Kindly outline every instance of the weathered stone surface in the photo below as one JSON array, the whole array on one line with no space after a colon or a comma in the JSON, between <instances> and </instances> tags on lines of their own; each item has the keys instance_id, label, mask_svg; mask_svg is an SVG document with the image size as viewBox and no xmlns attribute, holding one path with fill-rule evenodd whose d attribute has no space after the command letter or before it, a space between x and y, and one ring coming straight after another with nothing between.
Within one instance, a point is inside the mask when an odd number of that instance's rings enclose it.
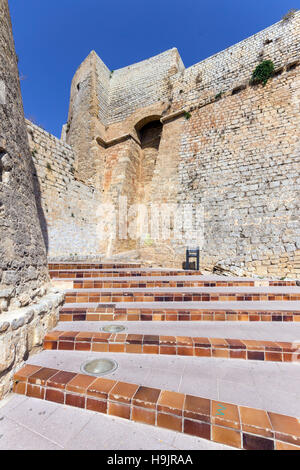
<instances>
[{"instance_id":1,"label":"weathered stone surface","mask_svg":"<svg viewBox=\"0 0 300 470\"><path fill-rule=\"evenodd\" d=\"M60 307L64 301L64 292L51 292L39 303L33 304L29 307L22 308L15 311L4 312L0 317L0 399L11 390L12 383L12 379L14 371L21 366L27 356L40 350L46 333L51 330L57 325L58 319L58 314Z\"/></svg>"},{"instance_id":2,"label":"weathered stone surface","mask_svg":"<svg viewBox=\"0 0 300 470\"><path fill-rule=\"evenodd\" d=\"M5 332L9 327L11 325L7 322L4 322L0 321L0 333L1 333Z\"/></svg>"},{"instance_id":3,"label":"weathered stone surface","mask_svg":"<svg viewBox=\"0 0 300 470\"><path fill-rule=\"evenodd\" d=\"M14 330L18 329L22 326L23 326L25 322L25 318L23 317L13 320L12 324L11 325L12 330Z\"/></svg>"},{"instance_id":4,"label":"weathered stone surface","mask_svg":"<svg viewBox=\"0 0 300 470\"><path fill-rule=\"evenodd\" d=\"M47 228L41 205L41 196L39 186L34 178L34 166L29 147L27 131L23 111L17 63L7 0L0 0L0 80L4 82L6 90L5 104L0 103L0 399L11 390L14 371L21 365L28 355L40 348L46 333L56 325L59 307L63 300L62 293L47 293L49 289L49 279L46 252L48 241Z\"/></svg>"},{"instance_id":5,"label":"weathered stone surface","mask_svg":"<svg viewBox=\"0 0 300 470\"><path fill-rule=\"evenodd\" d=\"M29 148L20 90L19 76L7 0L0 0L0 80L4 82L6 91L5 104L0 104L0 256L1 278L0 291L7 290L13 286L16 290L14 296L15 300L22 298L21 305L28 303L36 296L36 289L48 281L48 276L46 262L46 249L41 227L42 212L38 215L38 208L40 204L40 196L38 187L33 182L33 164ZM5 300L0 303L0 312L11 308L11 296L8 292ZM28 284L28 276L32 277L32 266L36 271L35 281Z\"/></svg>"},{"instance_id":6,"label":"weathered stone surface","mask_svg":"<svg viewBox=\"0 0 300 470\"><path fill-rule=\"evenodd\" d=\"M15 359L15 345L13 341L12 334L10 334L0 338L0 373L1 373L6 370L11 366Z\"/></svg>"},{"instance_id":7,"label":"weathered stone surface","mask_svg":"<svg viewBox=\"0 0 300 470\"><path fill-rule=\"evenodd\" d=\"M48 250L50 258L71 258L76 255L85 258L93 254L99 253L99 240L97 236L97 225L99 221L97 210L102 199L102 195L75 178L75 154L72 148L27 120L27 127L30 147L35 168L35 176L36 184L40 187L43 211L47 219L48 231ZM28 275L33 276L35 271L31 268Z\"/></svg>"},{"instance_id":8,"label":"weathered stone surface","mask_svg":"<svg viewBox=\"0 0 300 470\"><path fill-rule=\"evenodd\" d=\"M31 324L28 330L27 335L28 333L27 342L28 350L30 351L34 349L34 348L38 346L42 346L44 337L44 328L37 320Z\"/></svg>"},{"instance_id":9,"label":"weathered stone surface","mask_svg":"<svg viewBox=\"0 0 300 470\"><path fill-rule=\"evenodd\" d=\"M12 288L4 289L0 290L0 299L7 298L11 297L13 294L15 290L13 287Z\"/></svg>"}]
</instances>

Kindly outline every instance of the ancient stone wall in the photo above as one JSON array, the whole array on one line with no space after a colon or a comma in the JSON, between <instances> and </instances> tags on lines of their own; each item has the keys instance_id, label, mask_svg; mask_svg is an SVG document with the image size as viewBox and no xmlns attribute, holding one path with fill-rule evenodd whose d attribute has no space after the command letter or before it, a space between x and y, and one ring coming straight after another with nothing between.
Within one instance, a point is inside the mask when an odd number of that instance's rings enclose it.
<instances>
[{"instance_id":1,"label":"ancient stone wall","mask_svg":"<svg viewBox=\"0 0 300 470\"><path fill-rule=\"evenodd\" d=\"M0 401L11 389L13 376L15 373L27 359L29 355L35 354L43 349L43 342L45 335L57 325L58 319L58 312L64 300L64 293L54 290L45 295L39 302L23 308L1 314L0 317Z\"/></svg>"},{"instance_id":2,"label":"ancient stone wall","mask_svg":"<svg viewBox=\"0 0 300 470\"><path fill-rule=\"evenodd\" d=\"M64 134L66 142L71 145L76 154L76 172L77 178L89 184L96 185L95 176L97 166L101 161L101 150L94 139L97 137L103 137L105 133L104 125L107 120L109 100L109 91L110 71L93 50L78 69L72 81L68 122L64 128Z\"/></svg>"},{"instance_id":3,"label":"ancient stone wall","mask_svg":"<svg viewBox=\"0 0 300 470\"><path fill-rule=\"evenodd\" d=\"M41 205L47 221L47 231L48 235L47 250L49 259L59 259L80 256L84 258L99 254L99 240L97 234L98 217L97 212L101 198L100 194L93 188L75 179L75 154L71 147L29 121L26 121L29 139L30 149L32 154L35 170L35 178L41 192Z\"/></svg>"},{"instance_id":4,"label":"ancient stone wall","mask_svg":"<svg viewBox=\"0 0 300 470\"><path fill-rule=\"evenodd\" d=\"M124 120L141 108L150 106L159 101L165 108L170 106L170 99L172 92L170 77L184 68L177 50L172 49L150 59L116 71L110 71L93 50L78 69L72 81L68 122L63 131L66 142L72 146L77 156L76 161L77 178L98 188L102 181L95 178L95 169L103 164L103 150L96 142L97 137L108 142L111 138L118 138L124 134L128 133L128 125L123 130L117 125L112 134L108 127ZM130 127L130 133L135 133L134 129Z\"/></svg>"},{"instance_id":5,"label":"ancient stone wall","mask_svg":"<svg viewBox=\"0 0 300 470\"><path fill-rule=\"evenodd\" d=\"M299 276L299 265L300 245L299 240L300 200L299 188L300 156L299 131L300 127L300 90L299 67L270 80L266 87L259 86L249 87L235 95L228 95L219 101L197 109L185 123L181 139L181 159L179 167L180 185L180 201L197 201L203 205L205 213L205 243L203 248L202 265L211 270L216 264L221 268L260 275Z\"/></svg>"},{"instance_id":6,"label":"ancient stone wall","mask_svg":"<svg viewBox=\"0 0 300 470\"><path fill-rule=\"evenodd\" d=\"M172 109L196 107L212 102L220 93L235 92L240 88L248 84L253 71L258 64L265 60L272 60L278 73L287 64L292 64L299 60L299 46L300 12L297 12L294 17L286 21L281 21L234 45L188 68L182 73L171 77L171 83L173 87Z\"/></svg>"},{"instance_id":7,"label":"ancient stone wall","mask_svg":"<svg viewBox=\"0 0 300 470\"><path fill-rule=\"evenodd\" d=\"M190 119L186 119L180 138L180 153L178 202L202 203L205 211L205 242L202 253L202 266L208 269L225 269L231 272L295 277L299 275L299 169L300 149L299 145L300 109L299 71L300 57L300 12L288 21L282 21L212 57L186 70L182 76L178 75L172 78L173 96L171 112L185 108L190 114ZM275 75L266 86L250 84L253 69L264 60L272 60L275 66Z\"/></svg>"},{"instance_id":8,"label":"ancient stone wall","mask_svg":"<svg viewBox=\"0 0 300 470\"><path fill-rule=\"evenodd\" d=\"M38 181L33 178L34 168L30 152L20 90L18 69L7 0L0 0L0 82L4 83L5 93L0 102L0 400L11 390L13 374L33 352L41 348L45 333L56 325L59 307L62 303L64 294L50 290L46 250L48 234L45 219L41 204L41 196Z\"/></svg>"},{"instance_id":9,"label":"ancient stone wall","mask_svg":"<svg viewBox=\"0 0 300 470\"><path fill-rule=\"evenodd\" d=\"M144 61L115 71L112 75L110 89L110 112L107 124L111 124L125 119L138 109L145 107L157 102L163 102L167 105L172 93L171 77L179 72L184 71L184 66L176 48L170 50Z\"/></svg>"},{"instance_id":10,"label":"ancient stone wall","mask_svg":"<svg viewBox=\"0 0 300 470\"><path fill-rule=\"evenodd\" d=\"M48 280L45 244L41 232L42 214L38 214L40 199L39 189L34 183L32 175L33 169L29 148L21 98L17 60L15 52L7 1L0 0L0 79L4 82L6 90L5 97L5 104L0 104L0 248L0 313L8 309L26 305L42 295L41 289Z\"/></svg>"},{"instance_id":11,"label":"ancient stone wall","mask_svg":"<svg viewBox=\"0 0 300 470\"><path fill-rule=\"evenodd\" d=\"M157 163L152 181L150 198L152 202L158 201L201 204L204 209L204 231L205 241L202 251L202 268L224 270L238 274L251 274L284 277L300 277L299 226L299 162L300 154L299 139L300 117L299 71L300 47L300 13L293 18L277 24L214 56L172 77L172 103L168 113L163 115L164 126ZM151 247L141 247L141 257L165 263L172 260L184 259L184 245L170 240L164 243L153 243ZM273 60L275 67L275 75L265 87L261 85L251 86L250 82L253 70L262 60ZM176 117L178 110L186 110L190 114ZM175 119L168 121L168 115Z\"/></svg>"}]
</instances>

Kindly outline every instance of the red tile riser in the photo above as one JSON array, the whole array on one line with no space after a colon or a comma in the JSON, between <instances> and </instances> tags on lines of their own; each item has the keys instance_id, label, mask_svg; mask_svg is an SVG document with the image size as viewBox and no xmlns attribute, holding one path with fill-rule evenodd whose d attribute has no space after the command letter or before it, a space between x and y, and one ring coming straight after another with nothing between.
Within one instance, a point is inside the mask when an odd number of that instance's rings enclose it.
<instances>
[{"instance_id":1,"label":"red tile riser","mask_svg":"<svg viewBox=\"0 0 300 470\"><path fill-rule=\"evenodd\" d=\"M87 270L94 269L92 270L103 269L111 270L124 269L140 269L142 264L137 263L119 264L87 263L83 263L77 262L79 263L49 263L48 265L49 271L53 271L74 270L72 271L81 270Z\"/></svg>"},{"instance_id":2,"label":"red tile riser","mask_svg":"<svg viewBox=\"0 0 300 470\"><path fill-rule=\"evenodd\" d=\"M285 312L280 311L276 312L249 312L241 311L233 312L231 311L227 312L215 311L191 310L183 313L179 310L174 313L170 313L170 310L164 310L157 314L155 310L135 309L134 307L126 309L88 308L73 308L63 307L60 312L60 321L151 321L229 321L246 322L250 321L275 322L300 322L300 312L297 311ZM134 314L130 313L132 311L136 312Z\"/></svg>"},{"instance_id":3,"label":"red tile riser","mask_svg":"<svg viewBox=\"0 0 300 470\"><path fill-rule=\"evenodd\" d=\"M93 280L85 279L87 280L77 279L73 281L73 289L98 289L121 288L127 289L128 288L157 288L172 287L176 288L193 287L226 287L243 286L245 287L254 286L254 283L242 281L232 283L224 281L216 283L210 283L203 281L189 279L184 281L168 280L151 280L139 281L138 278L135 280L125 280L121 279L111 280L105 280L105 277L98 280Z\"/></svg>"},{"instance_id":4,"label":"red tile riser","mask_svg":"<svg viewBox=\"0 0 300 470\"><path fill-rule=\"evenodd\" d=\"M229 404L224 404L228 410L228 416L220 418L210 415L217 410L219 403L198 397L191 397L181 394L142 387L132 384L117 383L108 394L102 396L100 400L86 394L77 394L64 389L58 389L33 385L28 382L31 375L27 376L25 371L24 382L15 383L14 388L15 392L59 403L109 414L136 421L159 426L233 446L251 450L259 449L263 450L286 448L292 444L300 444L300 425L295 418ZM97 381L102 380L86 376L86 380ZM114 388L121 396L121 401L113 392ZM107 387L107 382L114 383L108 380L104 380L107 392L111 386ZM59 371L60 376L66 376L67 372ZM286 434L289 429L293 430L293 434ZM135 396L139 396L140 400L135 401ZM72 381L79 381L76 376ZM148 402L150 407L143 407ZM293 446L293 448L300 450L300 447ZM19 378L22 374L23 368L20 372ZM44 374L42 368L40 373ZM243 415L246 409L247 414Z\"/></svg>"},{"instance_id":5,"label":"red tile riser","mask_svg":"<svg viewBox=\"0 0 300 470\"><path fill-rule=\"evenodd\" d=\"M104 302L108 303L129 302L202 302L225 301L266 301L270 302L277 301L300 301L300 294L296 293L287 295L279 294L251 293L249 294L245 293L242 295L238 293L228 293L224 294L220 293L216 294L198 293L171 293L163 292L159 293L151 292L121 292L117 293L107 292L82 292L81 289L71 292L66 292L66 298L65 303L93 303Z\"/></svg>"},{"instance_id":6,"label":"red tile riser","mask_svg":"<svg viewBox=\"0 0 300 470\"><path fill-rule=\"evenodd\" d=\"M65 340L69 333L61 332L60 336L53 332L45 337L44 345L44 349L49 350L75 350L82 351L131 353L140 354L154 354L187 356L208 357L224 357L232 359L257 360L277 362L297 362L298 358L295 354L298 348L289 343L281 342L236 340L232 339L190 338L161 337L153 335L129 335L123 334L119 335L103 333L90 333L88 339L86 334L75 332L70 336L70 341ZM55 336L55 340L49 340Z\"/></svg>"},{"instance_id":7,"label":"red tile riser","mask_svg":"<svg viewBox=\"0 0 300 470\"><path fill-rule=\"evenodd\" d=\"M136 277L138 282L138 277L154 277L177 276L198 276L202 275L201 272L193 271L149 271L116 272L108 271L100 271L94 270L90 272L80 271L75 271L71 269L66 270L60 270L56 271L52 270L50 272L50 277L53 278L81 280L92 278L98 278L102 281L105 281L105 278L119 278ZM255 281L246 281L242 280L236 281L227 281L223 280L219 281L203 281L196 285L206 287L217 287L226 286L230 287L243 286L255 286ZM269 287L293 287L297 286L297 281L268 281ZM186 283L190 281L174 281Z\"/></svg>"},{"instance_id":8,"label":"red tile riser","mask_svg":"<svg viewBox=\"0 0 300 470\"><path fill-rule=\"evenodd\" d=\"M135 271L129 272L123 271L115 272L107 270L107 271L94 270L90 271L78 270L50 270L50 278L57 278L80 279L80 280L92 278L109 278L136 277L137 279L141 277L147 277L184 276L188 277L193 276L200 276L203 274L201 272L193 271L162 271L164 272L156 271L149 272L145 271Z\"/></svg>"}]
</instances>

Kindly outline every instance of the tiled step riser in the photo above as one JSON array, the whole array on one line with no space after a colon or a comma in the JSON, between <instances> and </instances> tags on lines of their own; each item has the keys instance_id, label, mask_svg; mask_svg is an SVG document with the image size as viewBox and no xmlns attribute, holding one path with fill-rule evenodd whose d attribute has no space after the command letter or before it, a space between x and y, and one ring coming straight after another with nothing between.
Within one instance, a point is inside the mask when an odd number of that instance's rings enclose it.
<instances>
[{"instance_id":1,"label":"tiled step riser","mask_svg":"<svg viewBox=\"0 0 300 470\"><path fill-rule=\"evenodd\" d=\"M105 292L101 293L91 292L81 292L80 290L73 292L66 292L66 303L77 303L102 302L106 303L129 302L214 302L218 301L222 302L249 301L249 302L256 301L300 301L300 293L281 294L251 293L231 293L221 294L211 293L166 293L162 292L158 293L150 292L123 292L115 293Z\"/></svg>"},{"instance_id":2,"label":"tiled step riser","mask_svg":"<svg viewBox=\"0 0 300 470\"><path fill-rule=\"evenodd\" d=\"M300 311L294 312L285 312L253 311L249 312L241 311L209 311L193 310L189 311L183 310L174 311L170 310L164 311L160 310L134 309L115 309L111 308L87 309L69 309L66 307L61 310L60 315L60 321L64 322L81 321L153 321L157 322L174 321L213 321L255 322L259 321L264 322L300 322Z\"/></svg>"},{"instance_id":3,"label":"tiled step riser","mask_svg":"<svg viewBox=\"0 0 300 470\"><path fill-rule=\"evenodd\" d=\"M290 343L281 342L279 343L267 341L251 341L205 338L191 338L161 337L153 335L135 335L100 333L87 333L54 331L46 336L44 343L44 349L49 350L61 350L95 352L129 353L140 354L152 354L205 357L217 357L232 359L255 360L273 362L300 362L300 344L296 346Z\"/></svg>"},{"instance_id":4,"label":"tiled step riser","mask_svg":"<svg viewBox=\"0 0 300 470\"><path fill-rule=\"evenodd\" d=\"M105 289L114 288L167 288L204 287L254 287L254 282L250 283L250 282L239 281L234 283L231 282L221 281L217 283L213 282L209 283L210 282L192 280L182 281L167 280L163 281L150 280L148 281L129 281L123 280L109 281L102 280L104 281L83 281L77 280L73 282L73 289L107 288Z\"/></svg>"},{"instance_id":5,"label":"tiled step riser","mask_svg":"<svg viewBox=\"0 0 300 470\"><path fill-rule=\"evenodd\" d=\"M300 281L296 281L297 280L293 281L269 281L269 286L274 287L289 287L287 286L294 287L300 287Z\"/></svg>"},{"instance_id":6,"label":"tiled step riser","mask_svg":"<svg viewBox=\"0 0 300 470\"><path fill-rule=\"evenodd\" d=\"M174 276L200 276L202 272L196 271L139 271L127 272L121 271L117 272L111 271L84 271L86 272L78 271L60 271L50 270L50 278L69 278L67 279L73 278L77 279L84 278L110 278L117 277L115 278L124 277L135 277Z\"/></svg>"},{"instance_id":7,"label":"tiled step riser","mask_svg":"<svg viewBox=\"0 0 300 470\"><path fill-rule=\"evenodd\" d=\"M68 270L70 271L51 270L49 272L51 279L74 279L79 280L83 279L100 278L101 280L107 278L119 278L138 277L136 278L145 277L165 277L184 276L189 277L200 276L203 274L198 271L134 271L130 272L122 271L99 271L95 270L89 271L76 271ZM264 281L256 279L252 281L246 280L227 281L223 280L217 281L200 281L200 286L209 287L215 287L222 286L224 287L245 286L266 285L272 287L296 287L300 285L300 281Z\"/></svg>"},{"instance_id":8,"label":"tiled step riser","mask_svg":"<svg viewBox=\"0 0 300 470\"><path fill-rule=\"evenodd\" d=\"M50 271L56 270L87 270L91 269L95 270L100 269L137 269L141 268L141 264L130 263L126 264L116 264L90 263L48 263L48 267Z\"/></svg>"},{"instance_id":9,"label":"tiled step riser","mask_svg":"<svg viewBox=\"0 0 300 470\"><path fill-rule=\"evenodd\" d=\"M292 444L295 450L300 450L300 424L296 418L230 404L188 395L99 378L61 371L33 366L25 366L15 377L14 392L48 401L81 408L168 429L247 450L288 450Z\"/></svg>"}]
</instances>

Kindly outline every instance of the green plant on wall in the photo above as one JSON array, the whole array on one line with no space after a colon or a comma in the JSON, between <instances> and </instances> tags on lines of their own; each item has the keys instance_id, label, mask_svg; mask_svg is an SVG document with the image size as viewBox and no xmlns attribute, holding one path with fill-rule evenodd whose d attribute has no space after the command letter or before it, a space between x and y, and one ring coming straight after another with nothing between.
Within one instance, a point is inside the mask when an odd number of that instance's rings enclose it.
<instances>
[{"instance_id":1,"label":"green plant on wall","mask_svg":"<svg viewBox=\"0 0 300 470\"><path fill-rule=\"evenodd\" d=\"M262 62L257 66L252 75L252 83L263 83L263 86L265 86L270 78L272 77L275 68L273 63L271 60L267 60Z\"/></svg>"},{"instance_id":2,"label":"green plant on wall","mask_svg":"<svg viewBox=\"0 0 300 470\"><path fill-rule=\"evenodd\" d=\"M146 234L145 238L144 239L144 244L145 246L149 246L149 247L153 245L153 241L150 236L150 234Z\"/></svg>"},{"instance_id":3,"label":"green plant on wall","mask_svg":"<svg viewBox=\"0 0 300 470\"><path fill-rule=\"evenodd\" d=\"M221 92L220 92L215 96L215 100L217 100L221 99L221 98L223 94L222 90Z\"/></svg>"},{"instance_id":4,"label":"green plant on wall","mask_svg":"<svg viewBox=\"0 0 300 470\"><path fill-rule=\"evenodd\" d=\"M191 114L188 112L184 112L184 116L186 120L189 120L191 118Z\"/></svg>"},{"instance_id":5,"label":"green plant on wall","mask_svg":"<svg viewBox=\"0 0 300 470\"><path fill-rule=\"evenodd\" d=\"M290 9L282 18L282 20L283 22L288 21L294 17L296 12L300 10L296 9L292 8L294 9Z\"/></svg>"}]
</instances>

